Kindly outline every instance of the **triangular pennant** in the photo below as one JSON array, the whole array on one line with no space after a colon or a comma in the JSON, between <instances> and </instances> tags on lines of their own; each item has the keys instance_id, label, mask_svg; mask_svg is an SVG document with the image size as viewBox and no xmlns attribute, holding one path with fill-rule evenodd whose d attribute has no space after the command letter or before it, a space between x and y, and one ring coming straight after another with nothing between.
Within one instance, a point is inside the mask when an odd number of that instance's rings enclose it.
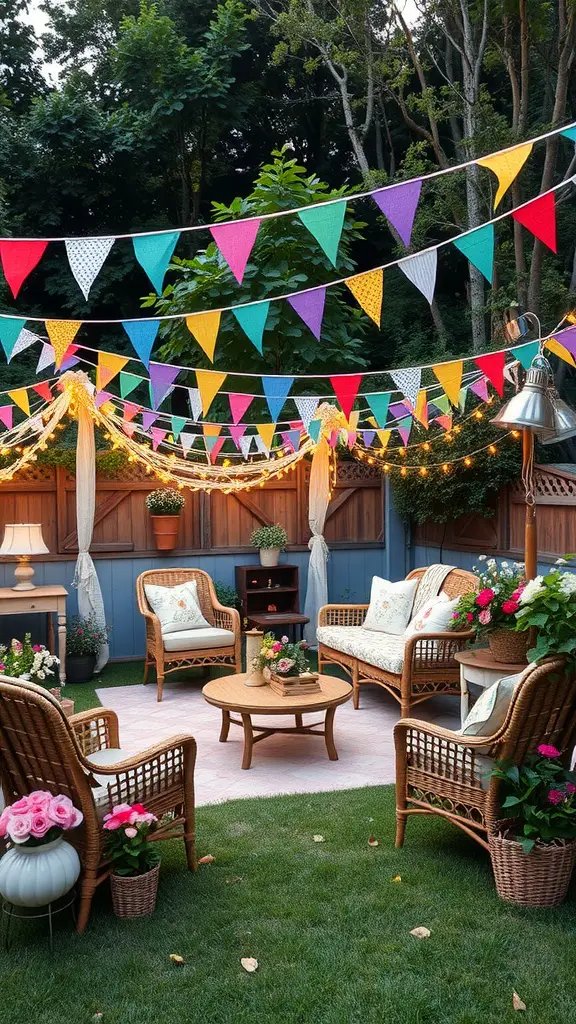
<instances>
[{"instance_id":1,"label":"triangular pennant","mask_svg":"<svg viewBox=\"0 0 576 1024\"><path fill-rule=\"evenodd\" d=\"M186 417L171 415L172 432L176 442L179 438L181 433L184 427L188 421Z\"/></svg>"},{"instance_id":2,"label":"triangular pennant","mask_svg":"<svg viewBox=\"0 0 576 1024\"><path fill-rule=\"evenodd\" d=\"M38 335L23 327L20 332L16 341L13 346L11 357L7 357L9 362L18 354L24 351L34 344L42 340Z\"/></svg>"},{"instance_id":3,"label":"triangular pennant","mask_svg":"<svg viewBox=\"0 0 576 1024\"><path fill-rule=\"evenodd\" d=\"M183 451L185 457L193 446L198 436L197 434L182 432L179 439L182 447Z\"/></svg>"},{"instance_id":4,"label":"triangular pennant","mask_svg":"<svg viewBox=\"0 0 576 1024\"><path fill-rule=\"evenodd\" d=\"M482 377L470 385L470 390L483 401L488 401L488 385L486 377Z\"/></svg>"},{"instance_id":5,"label":"triangular pennant","mask_svg":"<svg viewBox=\"0 0 576 1024\"><path fill-rule=\"evenodd\" d=\"M504 369L506 356L504 352L496 352L475 358L475 362L478 367L485 375L502 398L504 391L504 377L503 373Z\"/></svg>"},{"instance_id":6,"label":"triangular pennant","mask_svg":"<svg viewBox=\"0 0 576 1024\"><path fill-rule=\"evenodd\" d=\"M567 363L572 366L576 366L576 363L573 356L569 350L562 345L555 339L551 338L545 342L545 347L551 352Z\"/></svg>"},{"instance_id":7,"label":"triangular pennant","mask_svg":"<svg viewBox=\"0 0 576 1024\"><path fill-rule=\"evenodd\" d=\"M432 405L441 412L445 414L449 414L451 410L451 404L449 399L446 394L442 394L435 397L430 400L430 404Z\"/></svg>"},{"instance_id":8,"label":"triangular pennant","mask_svg":"<svg viewBox=\"0 0 576 1024\"><path fill-rule=\"evenodd\" d=\"M319 418L311 421L308 426L308 433L310 437L314 443L318 443L322 427L322 422Z\"/></svg>"},{"instance_id":9,"label":"triangular pennant","mask_svg":"<svg viewBox=\"0 0 576 1024\"><path fill-rule=\"evenodd\" d=\"M346 201L342 200L334 203L324 204L299 211L298 216L302 222L319 244L332 264L336 268L338 248L342 232L346 210Z\"/></svg>"},{"instance_id":10,"label":"triangular pennant","mask_svg":"<svg viewBox=\"0 0 576 1024\"><path fill-rule=\"evenodd\" d=\"M507 152L499 153L478 159L476 163L493 171L498 178L499 183L494 202L494 209L496 209L507 190L519 173L531 152L533 147L533 143L526 143L513 148Z\"/></svg>"},{"instance_id":11,"label":"triangular pennant","mask_svg":"<svg viewBox=\"0 0 576 1024\"><path fill-rule=\"evenodd\" d=\"M377 432L378 437L380 441L382 449L386 449L388 445L391 435L392 431L389 429L385 430L380 428Z\"/></svg>"},{"instance_id":12,"label":"triangular pennant","mask_svg":"<svg viewBox=\"0 0 576 1024\"><path fill-rule=\"evenodd\" d=\"M82 324L82 321L70 321L46 320L45 324L48 335L54 351L56 369L60 368L64 356Z\"/></svg>"},{"instance_id":13,"label":"triangular pennant","mask_svg":"<svg viewBox=\"0 0 576 1024\"><path fill-rule=\"evenodd\" d=\"M148 410L144 410L142 414L142 426L144 431L148 431L151 427L153 423L157 420L157 416L155 413Z\"/></svg>"},{"instance_id":14,"label":"triangular pennant","mask_svg":"<svg viewBox=\"0 0 576 1024\"><path fill-rule=\"evenodd\" d=\"M456 360L448 363L438 364L432 366L433 371L450 402L455 406L459 405L460 393L463 371L463 360Z\"/></svg>"},{"instance_id":15,"label":"triangular pennant","mask_svg":"<svg viewBox=\"0 0 576 1024\"><path fill-rule=\"evenodd\" d=\"M348 429L353 431L357 429L359 421L360 415L360 410L354 410L349 413L348 419Z\"/></svg>"},{"instance_id":16,"label":"triangular pennant","mask_svg":"<svg viewBox=\"0 0 576 1024\"><path fill-rule=\"evenodd\" d=\"M555 337L558 342L573 355L576 357L576 327L571 327L566 330L559 332ZM537 344L536 342L531 344Z\"/></svg>"},{"instance_id":17,"label":"triangular pennant","mask_svg":"<svg viewBox=\"0 0 576 1024\"><path fill-rule=\"evenodd\" d=\"M11 430L13 427L13 405L7 405L3 406L0 406L0 421L4 425L6 429Z\"/></svg>"},{"instance_id":18,"label":"triangular pennant","mask_svg":"<svg viewBox=\"0 0 576 1024\"><path fill-rule=\"evenodd\" d=\"M379 190L372 194L374 200L388 221L395 229L407 248L410 244L413 224L422 186L422 180L418 179Z\"/></svg>"},{"instance_id":19,"label":"triangular pennant","mask_svg":"<svg viewBox=\"0 0 576 1024\"><path fill-rule=\"evenodd\" d=\"M251 403L254 396L240 393L229 393L229 401L232 418L234 425L238 424Z\"/></svg>"},{"instance_id":20,"label":"triangular pennant","mask_svg":"<svg viewBox=\"0 0 576 1024\"><path fill-rule=\"evenodd\" d=\"M329 446L333 449L335 449L337 445L340 438L341 431L336 429L335 429L330 432L330 436L328 442Z\"/></svg>"},{"instance_id":21,"label":"triangular pennant","mask_svg":"<svg viewBox=\"0 0 576 1024\"><path fill-rule=\"evenodd\" d=\"M376 435L376 430L363 430L362 432L364 443L367 448L371 446Z\"/></svg>"},{"instance_id":22,"label":"triangular pennant","mask_svg":"<svg viewBox=\"0 0 576 1024\"><path fill-rule=\"evenodd\" d=\"M391 372L390 374L396 386L407 399L414 408L415 408L421 385L421 367L410 367Z\"/></svg>"},{"instance_id":23,"label":"triangular pennant","mask_svg":"<svg viewBox=\"0 0 576 1024\"><path fill-rule=\"evenodd\" d=\"M441 425L445 431L449 432L452 428L453 417L451 413L438 416L435 421Z\"/></svg>"},{"instance_id":24,"label":"triangular pennant","mask_svg":"<svg viewBox=\"0 0 576 1024\"><path fill-rule=\"evenodd\" d=\"M468 394L468 386L461 387L458 406L461 413L465 412L466 405Z\"/></svg>"},{"instance_id":25,"label":"triangular pennant","mask_svg":"<svg viewBox=\"0 0 576 1024\"><path fill-rule=\"evenodd\" d=\"M211 226L209 230L219 250L240 285L242 282L247 263L255 243L260 223L259 217L225 224Z\"/></svg>"},{"instance_id":26,"label":"triangular pennant","mask_svg":"<svg viewBox=\"0 0 576 1024\"><path fill-rule=\"evenodd\" d=\"M276 423L272 423L270 424L257 424L257 431L267 451L269 451L272 445L273 438L276 430Z\"/></svg>"},{"instance_id":27,"label":"triangular pennant","mask_svg":"<svg viewBox=\"0 0 576 1024\"><path fill-rule=\"evenodd\" d=\"M346 279L346 284L365 313L380 327L383 295L383 270L374 270Z\"/></svg>"},{"instance_id":28,"label":"triangular pennant","mask_svg":"<svg viewBox=\"0 0 576 1024\"><path fill-rule=\"evenodd\" d=\"M389 391L384 393L372 393L365 396L374 415L378 427L383 428L385 427L391 396Z\"/></svg>"},{"instance_id":29,"label":"triangular pennant","mask_svg":"<svg viewBox=\"0 0 576 1024\"><path fill-rule=\"evenodd\" d=\"M529 342L511 349L511 354L520 362L524 369L528 370L530 367L533 360L539 351L539 344L538 340L533 342Z\"/></svg>"},{"instance_id":30,"label":"triangular pennant","mask_svg":"<svg viewBox=\"0 0 576 1024\"><path fill-rule=\"evenodd\" d=\"M248 436L243 436L239 438L240 448L242 452L244 459L247 459L254 439L254 435L250 435Z\"/></svg>"},{"instance_id":31,"label":"triangular pennant","mask_svg":"<svg viewBox=\"0 0 576 1024\"><path fill-rule=\"evenodd\" d=\"M136 258L149 278L154 288L158 294L162 294L164 277L179 238L180 233L176 231L157 234L134 236L132 240Z\"/></svg>"},{"instance_id":32,"label":"triangular pennant","mask_svg":"<svg viewBox=\"0 0 576 1024\"><path fill-rule=\"evenodd\" d=\"M461 236L453 242L456 248L485 276L489 283L492 283L495 239L494 224L486 224L470 232Z\"/></svg>"},{"instance_id":33,"label":"triangular pennant","mask_svg":"<svg viewBox=\"0 0 576 1024\"><path fill-rule=\"evenodd\" d=\"M26 323L26 319L22 318L11 318L0 315L0 342L3 348L8 362L11 360L14 348L18 338Z\"/></svg>"},{"instance_id":34,"label":"triangular pennant","mask_svg":"<svg viewBox=\"0 0 576 1024\"><path fill-rule=\"evenodd\" d=\"M285 431L281 434L284 444L290 446L293 452L297 452L299 448L301 432L297 429L292 429L294 430Z\"/></svg>"},{"instance_id":35,"label":"triangular pennant","mask_svg":"<svg viewBox=\"0 0 576 1024\"><path fill-rule=\"evenodd\" d=\"M405 417L407 413L412 412L413 408L412 403L408 402L403 402L399 403L394 403L389 406L389 415L395 420Z\"/></svg>"},{"instance_id":36,"label":"triangular pennant","mask_svg":"<svg viewBox=\"0 0 576 1024\"><path fill-rule=\"evenodd\" d=\"M115 241L113 237L96 237L94 238L77 238L65 240L65 246L71 271L83 294L85 299L88 300L90 290L93 283L101 269Z\"/></svg>"},{"instance_id":37,"label":"triangular pennant","mask_svg":"<svg viewBox=\"0 0 576 1024\"><path fill-rule=\"evenodd\" d=\"M221 432L221 425L213 423L204 423L203 426L203 433L205 437L210 437L214 438L219 436Z\"/></svg>"},{"instance_id":38,"label":"triangular pennant","mask_svg":"<svg viewBox=\"0 0 576 1024\"><path fill-rule=\"evenodd\" d=\"M70 345L64 354L61 365L59 369L59 373L63 373L79 363L80 359L73 354L78 351L79 347L80 346Z\"/></svg>"},{"instance_id":39,"label":"triangular pennant","mask_svg":"<svg viewBox=\"0 0 576 1024\"><path fill-rule=\"evenodd\" d=\"M94 400L96 408L100 408L106 403L110 402L114 397L112 394L106 391L101 391L96 393Z\"/></svg>"},{"instance_id":40,"label":"triangular pennant","mask_svg":"<svg viewBox=\"0 0 576 1024\"><path fill-rule=\"evenodd\" d=\"M123 420L122 424L121 424L123 432L129 437L132 438L136 431L136 424L128 421Z\"/></svg>"},{"instance_id":41,"label":"triangular pennant","mask_svg":"<svg viewBox=\"0 0 576 1024\"><path fill-rule=\"evenodd\" d=\"M564 130L559 134L567 138L571 141L576 142L576 127L573 126Z\"/></svg>"},{"instance_id":42,"label":"triangular pennant","mask_svg":"<svg viewBox=\"0 0 576 1024\"><path fill-rule=\"evenodd\" d=\"M106 387L113 378L121 371L128 361L128 357L119 356L111 353L103 352L98 352L98 363L96 373L96 386L97 390L101 390Z\"/></svg>"},{"instance_id":43,"label":"triangular pennant","mask_svg":"<svg viewBox=\"0 0 576 1024\"><path fill-rule=\"evenodd\" d=\"M45 381L33 386L33 390L41 397L47 402L51 402L54 397L51 390L50 385L47 381Z\"/></svg>"},{"instance_id":44,"label":"triangular pennant","mask_svg":"<svg viewBox=\"0 0 576 1024\"><path fill-rule=\"evenodd\" d=\"M122 324L140 360L148 367L152 350L160 324L160 319L148 320L123 321Z\"/></svg>"},{"instance_id":45,"label":"triangular pennant","mask_svg":"<svg viewBox=\"0 0 576 1024\"><path fill-rule=\"evenodd\" d=\"M152 440L152 447L155 452L158 448L159 444L161 444L167 434L167 430L156 427L151 427L150 433Z\"/></svg>"},{"instance_id":46,"label":"triangular pennant","mask_svg":"<svg viewBox=\"0 0 576 1024\"><path fill-rule=\"evenodd\" d=\"M41 352L36 369L36 373L39 374L50 366L54 364L55 357L53 346L47 343L43 343Z\"/></svg>"},{"instance_id":47,"label":"triangular pennant","mask_svg":"<svg viewBox=\"0 0 576 1024\"><path fill-rule=\"evenodd\" d=\"M362 379L362 374L350 374L330 377L331 384L339 404L346 418L349 419Z\"/></svg>"},{"instance_id":48,"label":"triangular pennant","mask_svg":"<svg viewBox=\"0 0 576 1024\"><path fill-rule=\"evenodd\" d=\"M357 431L348 431L346 442L349 449L352 450L352 449L356 443L357 439Z\"/></svg>"},{"instance_id":49,"label":"triangular pennant","mask_svg":"<svg viewBox=\"0 0 576 1024\"><path fill-rule=\"evenodd\" d=\"M397 430L401 437L404 445L406 445L409 439L413 423L413 419L411 415L398 422L395 429Z\"/></svg>"},{"instance_id":50,"label":"triangular pennant","mask_svg":"<svg viewBox=\"0 0 576 1024\"><path fill-rule=\"evenodd\" d=\"M202 412L202 401L199 389L197 388L188 388L189 401L192 417L194 421L197 421Z\"/></svg>"},{"instance_id":51,"label":"triangular pennant","mask_svg":"<svg viewBox=\"0 0 576 1024\"><path fill-rule=\"evenodd\" d=\"M557 252L555 200L554 193L550 192L541 196L512 213L512 218L528 229L549 248L555 253Z\"/></svg>"},{"instance_id":52,"label":"triangular pennant","mask_svg":"<svg viewBox=\"0 0 576 1024\"><path fill-rule=\"evenodd\" d=\"M246 425L241 424L239 425L230 425L228 429L231 437L233 439L237 449L241 450L240 442L246 430Z\"/></svg>"},{"instance_id":53,"label":"triangular pennant","mask_svg":"<svg viewBox=\"0 0 576 1024\"><path fill-rule=\"evenodd\" d=\"M216 395L226 379L227 374L221 372L196 369L196 378L202 405L202 414L206 415Z\"/></svg>"},{"instance_id":54,"label":"triangular pennant","mask_svg":"<svg viewBox=\"0 0 576 1024\"><path fill-rule=\"evenodd\" d=\"M269 300L257 303L232 309L235 318L244 332L261 355L262 353L262 340L270 305Z\"/></svg>"},{"instance_id":55,"label":"triangular pennant","mask_svg":"<svg viewBox=\"0 0 576 1024\"><path fill-rule=\"evenodd\" d=\"M13 390L7 392L8 395L17 406L24 412L26 416L30 416L30 409L28 392L26 388L21 388Z\"/></svg>"},{"instance_id":56,"label":"triangular pennant","mask_svg":"<svg viewBox=\"0 0 576 1024\"><path fill-rule=\"evenodd\" d=\"M0 242L0 257L5 278L12 292L13 297L16 298L22 284L39 262L48 244L46 241L32 240L17 240L5 239Z\"/></svg>"},{"instance_id":57,"label":"triangular pennant","mask_svg":"<svg viewBox=\"0 0 576 1024\"><path fill-rule=\"evenodd\" d=\"M317 340L320 341L322 323L326 294L326 287L321 287L288 297L288 302L308 327Z\"/></svg>"},{"instance_id":58,"label":"triangular pennant","mask_svg":"<svg viewBox=\"0 0 576 1024\"><path fill-rule=\"evenodd\" d=\"M220 324L221 314L218 310L214 312L206 312L193 315L186 317L186 326L212 363L213 362L216 342Z\"/></svg>"},{"instance_id":59,"label":"triangular pennant","mask_svg":"<svg viewBox=\"0 0 576 1024\"><path fill-rule=\"evenodd\" d=\"M131 373L120 372L119 379L120 393L122 398L125 398L134 391L145 378L140 377Z\"/></svg>"},{"instance_id":60,"label":"triangular pennant","mask_svg":"<svg viewBox=\"0 0 576 1024\"><path fill-rule=\"evenodd\" d=\"M253 440L256 447L257 452L266 456L268 460L270 457L270 451L266 447L259 435L255 435Z\"/></svg>"},{"instance_id":61,"label":"triangular pennant","mask_svg":"<svg viewBox=\"0 0 576 1024\"><path fill-rule=\"evenodd\" d=\"M415 408L413 410L413 416L427 429L429 428L427 390L425 388L420 390Z\"/></svg>"},{"instance_id":62,"label":"triangular pennant","mask_svg":"<svg viewBox=\"0 0 576 1024\"><path fill-rule=\"evenodd\" d=\"M208 450L209 447L210 455L210 460L212 464L214 464L226 440L224 437L218 437L216 438L205 438L205 443Z\"/></svg>"},{"instance_id":63,"label":"triangular pennant","mask_svg":"<svg viewBox=\"0 0 576 1024\"><path fill-rule=\"evenodd\" d=\"M150 384L152 396L152 405L155 410L158 409L169 392L174 382L180 371L180 367L169 364L150 362L149 370L150 374Z\"/></svg>"},{"instance_id":64,"label":"triangular pennant","mask_svg":"<svg viewBox=\"0 0 576 1024\"><path fill-rule=\"evenodd\" d=\"M279 417L284 404L290 391L294 378L276 376L274 377L262 376L262 383L267 402L272 420L276 421Z\"/></svg>"},{"instance_id":65,"label":"triangular pennant","mask_svg":"<svg viewBox=\"0 0 576 1024\"><path fill-rule=\"evenodd\" d=\"M405 275L423 294L430 304L433 303L437 268L437 249L432 249L401 260L397 265Z\"/></svg>"},{"instance_id":66,"label":"triangular pennant","mask_svg":"<svg viewBox=\"0 0 576 1024\"><path fill-rule=\"evenodd\" d=\"M124 402L124 410L123 417L125 421L130 422L142 411L142 407L133 403L129 402Z\"/></svg>"}]
</instances>

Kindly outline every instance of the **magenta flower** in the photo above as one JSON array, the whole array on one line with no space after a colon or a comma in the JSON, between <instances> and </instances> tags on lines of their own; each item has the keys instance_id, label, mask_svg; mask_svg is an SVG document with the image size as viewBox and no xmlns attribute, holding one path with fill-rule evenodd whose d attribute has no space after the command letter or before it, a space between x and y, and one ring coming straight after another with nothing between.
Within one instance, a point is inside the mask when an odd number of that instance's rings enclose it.
<instances>
[{"instance_id":1,"label":"magenta flower","mask_svg":"<svg viewBox=\"0 0 576 1024\"><path fill-rule=\"evenodd\" d=\"M573 783L568 783L566 786L567 793L571 795L572 794L576 792L576 785L572 784Z\"/></svg>"},{"instance_id":2,"label":"magenta flower","mask_svg":"<svg viewBox=\"0 0 576 1024\"><path fill-rule=\"evenodd\" d=\"M559 757L561 753L559 750L552 745L545 744L541 744L537 749L540 754L544 757L552 759Z\"/></svg>"},{"instance_id":3,"label":"magenta flower","mask_svg":"<svg viewBox=\"0 0 576 1024\"><path fill-rule=\"evenodd\" d=\"M490 610L486 607L479 612L478 618L481 625L488 625L492 618Z\"/></svg>"},{"instance_id":4,"label":"magenta flower","mask_svg":"<svg viewBox=\"0 0 576 1024\"><path fill-rule=\"evenodd\" d=\"M489 588L486 588L480 592L476 598L475 602L479 607L484 608L494 599L495 593L493 589Z\"/></svg>"},{"instance_id":5,"label":"magenta flower","mask_svg":"<svg viewBox=\"0 0 576 1024\"><path fill-rule=\"evenodd\" d=\"M44 649L43 645L39 645L37 644L32 646L32 650L36 653L40 652Z\"/></svg>"},{"instance_id":6,"label":"magenta flower","mask_svg":"<svg viewBox=\"0 0 576 1024\"><path fill-rule=\"evenodd\" d=\"M548 794L548 801L552 804L557 805L565 801L565 797L561 790L555 789L551 789Z\"/></svg>"}]
</instances>

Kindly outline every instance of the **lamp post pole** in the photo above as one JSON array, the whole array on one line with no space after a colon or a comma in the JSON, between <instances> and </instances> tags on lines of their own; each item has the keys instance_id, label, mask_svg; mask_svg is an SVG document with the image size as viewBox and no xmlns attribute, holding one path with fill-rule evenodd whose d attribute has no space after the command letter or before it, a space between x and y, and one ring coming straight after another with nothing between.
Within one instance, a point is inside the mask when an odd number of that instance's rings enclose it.
<instances>
[{"instance_id":1,"label":"lamp post pole","mask_svg":"<svg viewBox=\"0 0 576 1024\"><path fill-rule=\"evenodd\" d=\"M535 579L537 572L537 533L536 502L533 485L534 439L534 434L531 428L524 426L522 434L522 452L523 456L522 469L522 477L525 489L525 574L527 580Z\"/></svg>"}]
</instances>

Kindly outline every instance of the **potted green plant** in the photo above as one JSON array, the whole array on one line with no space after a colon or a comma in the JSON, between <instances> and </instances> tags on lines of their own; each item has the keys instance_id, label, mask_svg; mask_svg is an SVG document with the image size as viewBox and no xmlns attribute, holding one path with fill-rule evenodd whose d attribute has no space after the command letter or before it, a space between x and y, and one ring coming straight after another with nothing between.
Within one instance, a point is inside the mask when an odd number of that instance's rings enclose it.
<instances>
[{"instance_id":1,"label":"potted green plant","mask_svg":"<svg viewBox=\"0 0 576 1024\"><path fill-rule=\"evenodd\" d=\"M250 541L251 545L259 549L260 558L260 562L262 566L272 567L278 564L280 552L284 549L288 541L287 533L283 527L278 524L269 526L263 526L254 530L252 533Z\"/></svg>"},{"instance_id":2,"label":"potted green plant","mask_svg":"<svg viewBox=\"0 0 576 1024\"><path fill-rule=\"evenodd\" d=\"M527 582L521 593L516 611L517 629L523 633L534 628L536 639L535 646L527 653L531 661L541 661L549 656L565 654L569 663L576 669L576 573L562 571L555 566L546 576L539 575ZM566 564L576 557L573 553L558 559L557 565Z\"/></svg>"},{"instance_id":3,"label":"potted green plant","mask_svg":"<svg viewBox=\"0 0 576 1024\"><path fill-rule=\"evenodd\" d=\"M101 627L93 617L83 618L79 616L74 616L67 630L66 645L66 677L68 683L81 683L88 682L92 679L96 662L101 646L107 642L109 630L107 626Z\"/></svg>"},{"instance_id":4,"label":"potted green plant","mask_svg":"<svg viewBox=\"0 0 576 1024\"><path fill-rule=\"evenodd\" d=\"M150 842L150 834L158 820L141 804L122 804L116 806L103 818L103 828L107 832L106 851L111 863L111 887L113 910L118 918L136 918L151 914L155 909L159 876L160 855L155 844Z\"/></svg>"},{"instance_id":5,"label":"potted green plant","mask_svg":"<svg viewBox=\"0 0 576 1024\"><path fill-rule=\"evenodd\" d=\"M31 639L31 633L26 633L23 643L14 637L9 646L0 645L0 673L15 678L20 678L41 685L45 685L49 678L54 675L60 659L50 653L44 645L32 644Z\"/></svg>"},{"instance_id":6,"label":"potted green plant","mask_svg":"<svg viewBox=\"0 0 576 1024\"><path fill-rule=\"evenodd\" d=\"M467 593L460 598L452 619L452 628L458 630L475 628L479 637L486 636L491 651L496 661L505 664L519 664L525 662L528 638L518 634L516 616L525 584L524 567L521 563L510 564L504 560L499 566L495 559L480 555L480 561L486 562L486 566L480 571L475 567L479 581L478 591Z\"/></svg>"},{"instance_id":7,"label":"potted green plant","mask_svg":"<svg viewBox=\"0 0 576 1024\"><path fill-rule=\"evenodd\" d=\"M185 498L179 491L173 488L160 488L149 493L146 498L146 506L150 516L157 549L161 551L172 551L177 545L179 522L180 515L185 505Z\"/></svg>"}]
</instances>

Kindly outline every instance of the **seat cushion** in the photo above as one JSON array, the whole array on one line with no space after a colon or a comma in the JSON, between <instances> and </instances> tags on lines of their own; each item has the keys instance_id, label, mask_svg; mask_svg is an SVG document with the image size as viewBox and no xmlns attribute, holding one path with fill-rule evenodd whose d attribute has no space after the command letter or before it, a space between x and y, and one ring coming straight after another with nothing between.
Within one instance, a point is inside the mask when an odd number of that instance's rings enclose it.
<instances>
[{"instance_id":1,"label":"seat cushion","mask_svg":"<svg viewBox=\"0 0 576 1024\"><path fill-rule=\"evenodd\" d=\"M145 801L142 795L144 791L144 765L137 770L135 784L137 792L133 792L134 780L132 775L130 779L131 788L129 802L126 798L126 793L122 785L126 777L125 773L121 773L117 776L93 774L100 786L92 790L94 800L98 815L100 819L110 811L111 807L119 803ZM90 753L88 760L93 764L105 766L114 764L133 756L133 752L120 748L107 748ZM156 795L162 791L162 785L156 780L156 776L149 772L145 783L147 796ZM142 793L138 792L139 783L141 787Z\"/></svg>"},{"instance_id":2,"label":"seat cushion","mask_svg":"<svg viewBox=\"0 0 576 1024\"><path fill-rule=\"evenodd\" d=\"M370 602L363 625L364 629L377 632L401 635L407 627L410 617L418 584L418 579L398 581L394 583L376 576L372 579Z\"/></svg>"},{"instance_id":3,"label":"seat cushion","mask_svg":"<svg viewBox=\"0 0 576 1024\"><path fill-rule=\"evenodd\" d=\"M235 640L235 635L232 631L215 627L188 629L163 635L164 649L168 652L201 650L205 649L229 647L234 646Z\"/></svg>"},{"instance_id":4,"label":"seat cushion","mask_svg":"<svg viewBox=\"0 0 576 1024\"><path fill-rule=\"evenodd\" d=\"M143 585L148 602L160 621L161 629L163 635L186 630L208 627L208 623L201 611L198 599L196 580L191 580L184 583L171 587L148 584Z\"/></svg>"},{"instance_id":5,"label":"seat cushion","mask_svg":"<svg viewBox=\"0 0 576 1024\"><path fill-rule=\"evenodd\" d=\"M318 642L343 653L354 657L369 664L395 674L401 674L403 665L405 642L404 636L376 631L353 626L322 626L317 628L317 636Z\"/></svg>"}]
</instances>

